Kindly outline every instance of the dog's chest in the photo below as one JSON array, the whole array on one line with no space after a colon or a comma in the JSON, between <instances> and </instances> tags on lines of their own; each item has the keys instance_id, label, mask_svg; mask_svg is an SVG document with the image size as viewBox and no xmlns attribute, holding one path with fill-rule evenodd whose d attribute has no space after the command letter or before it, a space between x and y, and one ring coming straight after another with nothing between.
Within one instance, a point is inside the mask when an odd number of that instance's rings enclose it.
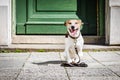
<instances>
[{"instance_id":1,"label":"dog's chest","mask_svg":"<svg viewBox=\"0 0 120 80\"><path fill-rule=\"evenodd\" d=\"M84 42L82 37L80 37L77 39L73 39L69 37L68 36L67 45L70 47L80 46L78 47L83 46L83 44Z\"/></svg>"}]
</instances>

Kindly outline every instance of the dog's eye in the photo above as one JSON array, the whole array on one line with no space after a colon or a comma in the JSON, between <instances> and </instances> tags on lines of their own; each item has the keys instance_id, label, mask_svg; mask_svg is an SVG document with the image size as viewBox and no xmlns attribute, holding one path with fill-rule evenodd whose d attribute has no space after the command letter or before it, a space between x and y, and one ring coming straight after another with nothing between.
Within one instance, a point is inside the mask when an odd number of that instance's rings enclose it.
<instances>
[{"instance_id":1,"label":"dog's eye","mask_svg":"<svg viewBox=\"0 0 120 80\"><path fill-rule=\"evenodd\" d=\"M76 21L75 24L78 24Z\"/></svg>"},{"instance_id":2,"label":"dog's eye","mask_svg":"<svg viewBox=\"0 0 120 80\"><path fill-rule=\"evenodd\" d=\"M72 24L70 21L68 24Z\"/></svg>"}]
</instances>

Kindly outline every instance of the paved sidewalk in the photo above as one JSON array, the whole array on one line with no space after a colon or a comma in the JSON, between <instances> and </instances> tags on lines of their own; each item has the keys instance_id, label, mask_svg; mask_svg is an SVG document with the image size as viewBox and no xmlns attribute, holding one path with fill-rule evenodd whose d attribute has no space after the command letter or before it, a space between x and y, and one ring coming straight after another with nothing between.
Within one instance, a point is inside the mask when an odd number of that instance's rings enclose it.
<instances>
[{"instance_id":1,"label":"paved sidewalk","mask_svg":"<svg viewBox=\"0 0 120 80\"><path fill-rule=\"evenodd\" d=\"M102 52L84 52L84 58L88 66L87 68L77 67L61 67L60 65L63 60L63 54L60 52L50 52L38 53L34 52L28 53L0 53L0 80L120 80L120 51L109 51L105 52L101 51Z\"/></svg>"}]
</instances>

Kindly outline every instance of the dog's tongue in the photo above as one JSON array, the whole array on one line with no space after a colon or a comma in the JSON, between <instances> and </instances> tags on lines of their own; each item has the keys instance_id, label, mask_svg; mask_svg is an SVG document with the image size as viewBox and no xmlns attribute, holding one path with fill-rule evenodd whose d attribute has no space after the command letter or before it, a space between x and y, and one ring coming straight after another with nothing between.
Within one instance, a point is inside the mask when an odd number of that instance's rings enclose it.
<instances>
[{"instance_id":1,"label":"dog's tongue","mask_svg":"<svg viewBox=\"0 0 120 80\"><path fill-rule=\"evenodd\" d=\"M72 30L71 32L74 37L76 34L76 30Z\"/></svg>"}]
</instances>

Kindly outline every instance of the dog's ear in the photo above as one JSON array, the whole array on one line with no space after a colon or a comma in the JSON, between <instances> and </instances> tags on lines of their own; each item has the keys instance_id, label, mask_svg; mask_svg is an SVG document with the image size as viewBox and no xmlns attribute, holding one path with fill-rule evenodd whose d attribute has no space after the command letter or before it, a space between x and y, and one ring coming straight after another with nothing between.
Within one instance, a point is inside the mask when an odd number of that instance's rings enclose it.
<instances>
[{"instance_id":1,"label":"dog's ear","mask_svg":"<svg viewBox=\"0 0 120 80\"><path fill-rule=\"evenodd\" d=\"M83 24L82 20L78 20L79 24L80 22L82 26L84 23Z\"/></svg>"},{"instance_id":2,"label":"dog's ear","mask_svg":"<svg viewBox=\"0 0 120 80\"><path fill-rule=\"evenodd\" d=\"M84 25L84 24L81 20L82 25Z\"/></svg>"},{"instance_id":3,"label":"dog's ear","mask_svg":"<svg viewBox=\"0 0 120 80\"><path fill-rule=\"evenodd\" d=\"M64 26L67 26L65 25L69 22L68 21L67 19L64 23Z\"/></svg>"},{"instance_id":4,"label":"dog's ear","mask_svg":"<svg viewBox=\"0 0 120 80\"><path fill-rule=\"evenodd\" d=\"M64 26L66 26L66 20L64 23Z\"/></svg>"},{"instance_id":5,"label":"dog's ear","mask_svg":"<svg viewBox=\"0 0 120 80\"><path fill-rule=\"evenodd\" d=\"M83 21L82 24L83 25L84 25Z\"/></svg>"},{"instance_id":6,"label":"dog's ear","mask_svg":"<svg viewBox=\"0 0 120 80\"><path fill-rule=\"evenodd\" d=\"M66 20L64 23L64 26L66 26Z\"/></svg>"}]
</instances>

